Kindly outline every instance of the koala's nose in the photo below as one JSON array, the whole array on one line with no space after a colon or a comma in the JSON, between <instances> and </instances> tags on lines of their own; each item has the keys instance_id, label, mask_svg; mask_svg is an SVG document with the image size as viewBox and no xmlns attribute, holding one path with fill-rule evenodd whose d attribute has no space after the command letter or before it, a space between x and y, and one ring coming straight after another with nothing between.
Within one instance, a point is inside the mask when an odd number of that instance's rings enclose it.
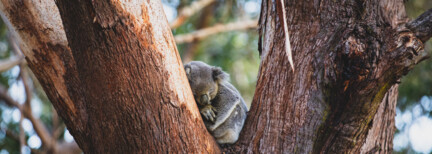
<instances>
[{"instance_id":1,"label":"koala's nose","mask_svg":"<svg viewBox=\"0 0 432 154\"><path fill-rule=\"evenodd\" d=\"M201 102L204 104L210 104L208 95L202 95L201 98Z\"/></svg>"}]
</instances>

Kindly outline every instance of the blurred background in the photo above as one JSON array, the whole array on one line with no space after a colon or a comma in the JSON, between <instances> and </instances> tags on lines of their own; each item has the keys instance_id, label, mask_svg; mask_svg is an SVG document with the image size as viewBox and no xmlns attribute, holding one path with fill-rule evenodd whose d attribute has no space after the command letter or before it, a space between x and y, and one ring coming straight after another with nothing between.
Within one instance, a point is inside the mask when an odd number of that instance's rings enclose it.
<instances>
[{"instance_id":1,"label":"blurred background","mask_svg":"<svg viewBox=\"0 0 432 154\"><path fill-rule=\"evenodd\" d=\"M231 81L241 93L249 107L255 88L259 64L258 44L256 26L260 8L261 0L162 0L164 9L177 43L178 50L184 63L194 60L200 60L212 65L219 66L229 74ZM0 26L0 154L15 153L45 153L42 147L47 137L57 145L73 145L73 138L68 132L63 123L56 113L31 71L26 65L19 52L14 49L14 42L9 41L7 28L1 21ZM432 60L428 59L417 66L407 76L403 78L399 90L399 96L397 108L396 124L397 130L394 140L394 147L395 153L430 153L432 149ZM432 0L409 0L406 4L406 11L412 19L432 7ZM426 46L426 51L431 53L432 46L429 40ZM4 64L12 62L19 65L8 66ZM41 133L39 129L45 129L48 134ZM21 118L23 114L25 118Z\"/></svg>"}]
</instances>

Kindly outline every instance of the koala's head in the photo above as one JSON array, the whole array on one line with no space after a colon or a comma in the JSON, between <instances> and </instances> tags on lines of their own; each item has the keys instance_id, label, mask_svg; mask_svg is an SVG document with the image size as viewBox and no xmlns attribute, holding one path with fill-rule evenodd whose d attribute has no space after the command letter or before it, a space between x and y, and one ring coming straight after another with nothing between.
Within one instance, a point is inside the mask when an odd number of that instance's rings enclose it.
<instances>
[{"instance_id":1,"label":"koala's head","mask_svg":"<svg viewBox=\"0 0 432 154\"><path fill-rule=\"evenodd\" d=\"M224 82L228 79L228 74L222 71L220 67L211 66L203 62L197 61L193 61L183 65L192 90L195 99L198 104L203 105L210 104L210 100L214 99L216 97L218 89L218 84Z\"/></svg>"}]
</instances>

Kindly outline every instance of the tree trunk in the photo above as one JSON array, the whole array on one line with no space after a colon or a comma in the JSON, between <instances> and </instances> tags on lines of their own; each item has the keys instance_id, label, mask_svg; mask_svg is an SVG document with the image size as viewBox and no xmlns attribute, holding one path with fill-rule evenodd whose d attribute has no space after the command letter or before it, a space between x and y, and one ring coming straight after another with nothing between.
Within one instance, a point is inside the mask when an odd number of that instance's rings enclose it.
<instances>
[{"instance_id":1,"label":"tree trunk","mask_svg":"<svg viewBox=\"0 0 432 154\"><path fill-rule=\"evenodd\" d=\"M379 107L377 112L374 117L372 121L372 126L369 131L367 135L366 140L363 144L360 153L379 153L384 154L389 153L393 153L393 139L396 129L395 125L396 107L398 92L398 86L397 84L391 88L386 94Z\"/></svg>"},{"instance_id":2,"label":"tree trunk","mask_svg":"<svg viewBox=\"0 0 432 154\"><path fill-rule=\"evenodd\" d=\"M412 22L407 23L402 0L336 1L306 1L302 0L268 1L263 0L260 21L260 44L261 64L254 99L239 141L234 145L223 146L226 152L247 153L358 153L391 152L397 91L397 81L415 65L426 57L423 51L423 44L432 34L431 10ZM161 1L89 1L67 0L48 1L28 0L2 0L0 8L9 26L16 32L29 65L39 80L58 113L64 120L69 130L85 153L220 153L219 147L204 127L189 86L170 30L162 10ZM285 50L281 5L285 5L294 61L295 71L291 70Z\"/></svg>"},{"instance_id":3,"label":"tree trunk","mask_svg":"<svg viewBox=\"0 0 432 154\"><path fill-rule=\"evenodd\" d=\"M57 0L57 7L54 1L22 0L2 0L1 10L9 20L9 24L18 34L22 42L21 46L26 56L29 65L39 80L58 113L64 120L69 130L82 150L86 153L137 153L202 152L215 153L219 152L218 146L203 124L191 92L172 34L162 10L162 3L156 0L127 2L87 1ZM63 19L64 31L61 20Z\"/></svg>"},{"instance_id":4,"label":"tree trunk","mask_svg":"<svg viewBox=\"0 0 432 154\"><path fill-rule=\"evenodd\" d=\"M408 23L406 18L402 0L380 0L358 1L353 0L337 1L311 1L295 0L275 1L267 1L263 0L260 19L260 45L261 63L257 86L251 108L239 141L233 146L224 150L238 153L376 153L391 153L394 128L394 121L397 92L397 86L392 86L415 65L426 57L423 51L423 43L429 38L431 30L427 27L432 21L428 18L421 19ZM285 50L285 43L282 18L281 4L285 5L289 31L295 65L295 71L291 70ZM420 28L410 25L421 25ZM429 10L426 16L431 16Z\"/></svg>"}]
</instances>

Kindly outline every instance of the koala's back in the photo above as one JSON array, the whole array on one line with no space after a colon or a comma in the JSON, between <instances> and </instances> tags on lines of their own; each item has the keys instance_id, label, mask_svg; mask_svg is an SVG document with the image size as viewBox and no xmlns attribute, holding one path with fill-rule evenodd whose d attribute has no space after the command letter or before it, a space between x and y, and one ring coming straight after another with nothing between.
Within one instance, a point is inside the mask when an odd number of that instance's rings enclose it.
<instances>
[{"instance_id":1,"label":"koala's back","mask_svg":"<svg viewBox=\"0 0 432 154\"><path fill-rule=\"evenodd\" d=\"M242 128L244 124L247 114L245 106L238 104L235 108L233 112L231 112L231 113L227 119L227 120L214 130L212 132L218 143L224 144L227 143L231 144L238 140L239 135Z\"/></svg>"},{"instance_id":2,"label":"koala's back","mask_svg":"<svg viewBox=\"0 0 432 154\"><path fill-rule=\"evenodd\" d=\"M217 97L212 101L212 105L215 107L218 112L215 123L205 122L205 124L209 130L214 136L217 139L218 143L234 143L237 139L240 132L242 128L247 115L247 107L243 99L238 91L228 82L225 82L219 86L219 91Z\"/></svg>"}]
</instances>

